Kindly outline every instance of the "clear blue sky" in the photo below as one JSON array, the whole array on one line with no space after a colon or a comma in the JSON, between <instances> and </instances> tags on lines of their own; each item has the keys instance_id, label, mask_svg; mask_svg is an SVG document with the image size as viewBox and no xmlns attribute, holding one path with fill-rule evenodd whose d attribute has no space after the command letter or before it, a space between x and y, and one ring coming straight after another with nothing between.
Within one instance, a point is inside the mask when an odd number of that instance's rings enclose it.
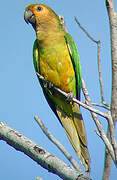
<instances>
[{"instance_id":1,"label":"clear blue sky","mask_svg":"<svg viewBox=\"0 0 117 180\"><path fill-rule=\"evenodd\" d=\"M17 130L33 140L55 155L56 155L64 161L69 164L69 163L60 152L46 137L33 119L34 115L38 115L48 128L60 141L67 149L72 154L75 159L77 159L73 150L67 138L63 129L55 116L49 107L44 97L40 86L36 77L32 61L32 48L35 37L35 33L31 26L26 24L24 20L24 10L27 5L31 3L44 3L54 9L57 14L64 16L68 32L73 36L77 45L79 52L81 61L82 75L85 80L90 96L93 102L100 102L100 92L98 80L97 61L97 45L90 41L78 26L74 20L74 16L76 16L82 24L94 38L98 40L101 36L101 58L102 72L104 87L104 95L107 103L110 103L111 87L111 75L110 48L109 29L108 18L104 0L89 0L91 1L81 0L78 1L74 0L70 1L66 0L60 1L55 0L31 1L24 1L26 0L19 1L13 0L11 1L1 1L0 8L1 25L0 32L0 47L1 51L0 56L0 112L0 120L3 121L13 128ZM4 179L20 180L26 179L34 180L36 176L39 176L46 180L58 180L60 178L48 172L42 168L24 154L15 150L2 141L0 143L0 159L1 163L0 174L0 179ZM104 161L104 144L94 131L96 127L91 117L90 113L82 108L82 111L84 119L87 135L89 151L92 159L91 170L91 177L96 180L100 180L102 176ZM112 167L111 180L117 178L117 171L114 165ZM106 130L106 119L100 119L105 129ZM115 5L117 10L117 1L115 0ZM82 102L84 99L82 95Z\"/></svg>"}]
</instances>

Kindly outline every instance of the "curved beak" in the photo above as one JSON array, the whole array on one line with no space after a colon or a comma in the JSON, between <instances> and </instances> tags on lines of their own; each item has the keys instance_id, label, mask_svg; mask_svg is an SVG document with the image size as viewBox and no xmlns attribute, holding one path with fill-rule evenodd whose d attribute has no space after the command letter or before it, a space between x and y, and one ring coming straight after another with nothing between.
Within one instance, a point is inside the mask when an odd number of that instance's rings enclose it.
<instances>
[{"instance_id":1,"label":"curved beak","mask_svg":"<svg viewBox=\"0 0 117 180\"><path fill-rule=\"evenodd\" d=\"M33 25L36 23L36 20L34 15L30 9L26 9L28 10L25 10L24 15L24 19L28 25L29 22L30 23Z\"/></svg>"}]
</instances>

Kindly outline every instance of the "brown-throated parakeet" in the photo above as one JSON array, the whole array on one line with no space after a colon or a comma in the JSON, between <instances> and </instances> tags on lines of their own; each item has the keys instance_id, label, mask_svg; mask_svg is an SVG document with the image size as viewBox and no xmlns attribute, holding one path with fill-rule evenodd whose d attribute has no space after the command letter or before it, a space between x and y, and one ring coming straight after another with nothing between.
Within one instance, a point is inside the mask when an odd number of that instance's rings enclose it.
<instances>
[{"instance_id":1,"label":"brown-throated parakeet","mask_svg":"<svg viewBox=\"0 0 117 180\"><path fill-rule=\"evenodd\" d=\"M31 4L25 8L24 18L26 22L32 24L33 27L36 33L36 39L34 43L33 50L33 59L35 71L42 75L45 79L50 82L55 86L68 93L73 93L74 97L80 100L81 78L81 72L79 55L74 41L70 34L65 32L60 22L59 16L50 8L48 6L41 4ZM45 86L43 80L39 79L41 85L45 96L50 106L54 112L64 128L67 135L77 155L80 159L85 168L86 171L90 171L90 158L87 147L87 143L85 130L82 116L80 110L80 108L78 104L66 101L64 97L58 93L56 93L46 86Z\"/></svg>"}]
</instances>

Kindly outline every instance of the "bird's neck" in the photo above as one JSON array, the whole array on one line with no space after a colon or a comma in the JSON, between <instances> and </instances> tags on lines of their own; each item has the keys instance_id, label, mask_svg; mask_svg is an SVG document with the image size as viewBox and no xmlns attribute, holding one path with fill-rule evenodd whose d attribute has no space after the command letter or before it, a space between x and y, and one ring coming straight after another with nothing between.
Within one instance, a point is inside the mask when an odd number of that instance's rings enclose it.
<instances>
[{"instance_id":1,"label":"bird's neck","mask_svg":"<svg viewBox=\"0 0 117 180\"><path fill-rule=\"evenodd\" d=\"M47 46L54 46L56 44L62 42L60 41L64 41L64 37L65 33L63 29L62 29L60 24L58 27L58 23L51 20L52 21L49 21L45 23L41 23L41 25L38 25L36 28L36 36L39 42L40 46L46 47Z\"/></svg>"},{"instance_id":2,"label":"bird's neck","mask_svg":"<svg viewBox=\"0 0 117 180\"><path fill-rule=\"evenodd\" d=\"M43 32L41 33L37 33L37 37L39 44L40 49L41 47L44 48L42 47L47 47L51 46L51 47L57 44L59 44L63 42L64 40L64 34L60 34L56 32L50 32L52 33L47 32Z\"/></svg>"}]
</instances>

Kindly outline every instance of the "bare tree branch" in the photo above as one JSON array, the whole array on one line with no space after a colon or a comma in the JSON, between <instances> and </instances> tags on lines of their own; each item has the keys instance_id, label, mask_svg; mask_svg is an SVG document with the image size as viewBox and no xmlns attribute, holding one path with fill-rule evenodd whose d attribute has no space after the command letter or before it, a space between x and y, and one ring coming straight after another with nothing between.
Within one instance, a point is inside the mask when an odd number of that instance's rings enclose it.
<instances>
[{"instance_id":1,"label":"bare tree branch","mask_svg":"<svg viewBox=\"0 0 117 180\"><path fill-rule=\"evenodd\" d=\"M106 5L109 18L110 27L111 41L111 50L112 68L112 87L111 104L111 111L112 121L114 122L114 126L117 120L117 14L114 9L114 1L112 0L106 0ZM103 176L103 180L109 180L110 176L112 160L110 155L105 149L105 163ZM113 126L110 130L110 127L112 126L108 126L108 130L107 134L108 140L109 138L111 142L113 139L113 135L111 135L112 131L114 131L114 127ZM116 161L117 161L117 145L115 146L114 144L114 149ZM113 143L112 141L112 145L113 145Z\"/></svg>"},{"instance_id":2,"label":"bare tree branch","mask_svg":"<svg viewBox=\"0 0 117 180\"><path fill-rule=\"evenodd\" d=\"M102 103L106 106L108 106L105 101L104 98L103 88L102 77L101 70L100 55L100 42L101 44L100 40L95 40L86 30L80 23L76 17L75 16L75 20L79 26L85 33L89 38L90 39L95 43L97 44L98 54L98 67L99 77L99 81L101 93L101 99Z\"/></svg>"},{"instance_id":3,"label":"bare tree branch","mask_svg":"<svg viewBox=\"0 0 117 180\"><path fill-rule=\"evenodd\" d=\"M92 105L94 106L98 106L106 109L110 111L110 106L108 105L106 106L102 104L96 103L93 102Z\"/></svg>"},{"instance_id":4,"label":"bare tree branch","mask_svg":"<svg viewBox=\"0 0 117 180\"><path fill-rule=\"evenodd\" d=\"M98 53L98 66L99 78L99 82L100 86L101 96L102 104L106 105L107 106L105 101L104 98L103 88L102 77L101 69L100 56L100 43L101 43L99 39L97 43Z\"/></svg>"},{"instance_id":5,"label":"bare tree branch","mask_svg":"<svg viewBox=\"0 0 117 180\"><path fill-rule=\"evenodd\" d=\"M44 133L49 139L50 140L56 145L65 156L70 162L76 170L78 170L81 174L82 172L82 171L80 167L77 163L65 148L55 137L51 134L40 119L37 115L34 117L36 121Z\"/></svg>"},{"instance_id":6,"label":"bare tree branch","mask_svg":"<svg viewBox=\"0 0 117 180\"><path fill-rule=\"evenodd\" d=\"M0 140L2 140L6 142L11 146L17 150L22 152L26 155L28 156L36 162L41 166L46 169L50 172L55 174L57 175L64 180L78 180L76 179L85 180L89 180L89 177L84 176L84 175L76 170L70 166L69 166L59 159L45 150L45 149L40 146L39 146L34 142L29 139L17 131L8 126L2 122L0 120Z\"/></svg>"},{"instance_id":7,"label":"bare tree branch","mask_svg":"<svg viewBox=\"0 0 117 180\"><path fill-rule=\"evenodd\" d=\"M114 4L113 0L106 0L106 4L109 18L110 25L111 37L111 48L112 64L112 92L111 107L112 111L111 109L112 118L114 122L117 121L117 14L114 10Z\"/></svg>"},{"instance_id":8,"label":"bare tree branch","mask_svg":"<svg viewBox=\"0 0 117 180\"><path fill-rule=\"evenodd\" d=\"M91 112L92 117L98 129L100 136L107 148L116 166L117 166L117 162L116 161L114 152L113 147L110 142L106 136L106 135L99 120L98 119L98 118L95 112ZM82 78L82 88L84 95L86 99L86 103L91 106L92 103L87 90L86 87L84 80Z\"/></svg>"},{"instance_id":9,"label":"bare tree branch","mask_svg":"<svg viewBox=\"0 0 117 180\"><path fill-rule=\"evenodd\" d=\"M86 30L81 24L75 16L75 20L76 22L79 26L85 33L89 38L90 39L94 42L97 43L99 42L93 38Z\"/></svg>"},{"instance_id":10,"label":"bare tree branch","mask_svg":"<svg viewBox=\"0 0 117 180\"><path fill-rule=\"evenodd\" d=\"M107 149L106 147L105 150L105 154L104 165L103 176L102 180L109 180L110 179L110 175L112 163L112 159L108 150ZM110 134L109 125L107 131L107 136L110 141Z\"/></svg>"},{"instance_id":11,"label":"bare tree branch","mask_svg":"<svg viewBox=\"0 0 117 180\"><path fill-rule=\"evenodd\" d=\"M115 155L115 159L117 162L117 145L115 135L115 130L114 132L115 129L113 121L111 114L110 110L109 112L108 110L109 119L108 120L108 124L110 133L111 143L113 147Z\"/></svg>"},{"instance_id":12,"label":"bare tree branch","mask_svg":"<svg viewBox=\"0 0 117 180\"><path fill-rule=\"evenodd\" d=\"M111 49L112 65L112 91L111 106L111 110L112 108L111 112L113 121L116 122L117 120L117 14L114 9L114 4L113 0L106 0L106 4L109 18L110 25L111 39Z\"/></svg>"}]
</instances>

